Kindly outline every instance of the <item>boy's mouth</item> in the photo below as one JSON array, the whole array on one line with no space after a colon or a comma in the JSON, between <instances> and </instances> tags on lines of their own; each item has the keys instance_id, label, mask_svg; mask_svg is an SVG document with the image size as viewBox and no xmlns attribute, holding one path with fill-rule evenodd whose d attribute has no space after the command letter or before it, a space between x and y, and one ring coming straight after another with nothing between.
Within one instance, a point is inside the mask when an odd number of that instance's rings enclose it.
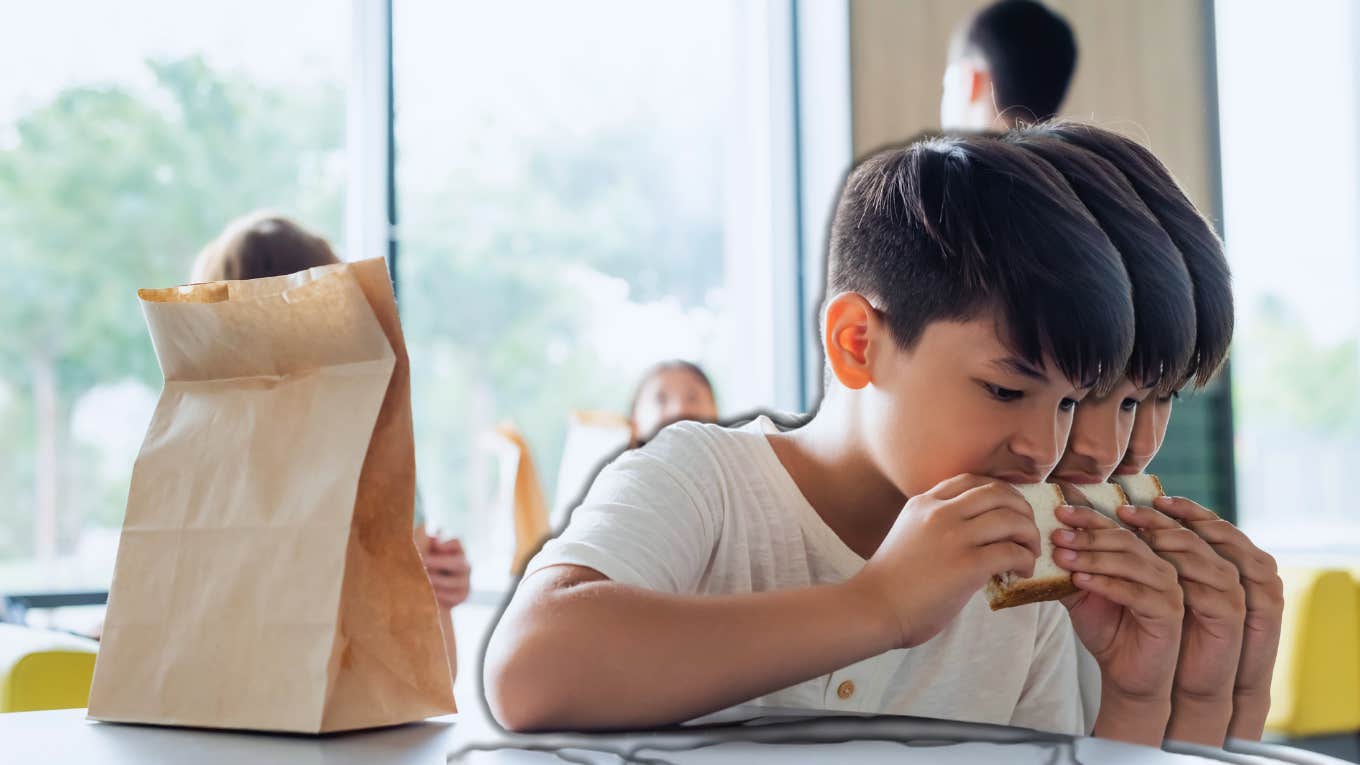
<instances>
[{"instance_id":1,"label":"boy's mouth","mask_svg":"<svg viewBox=\"0 0 1360 765\"><path fill-rule=\"evenodd\" d=\"M1105 475L1088 472L1066 472L1052 476L1053 479L1079 485L1084 484L1090 484L1103 483L1107 480Z\"/></svg>"},{"instance_id":2,"label":"boy's mouth","mask_svg":"<svg viewBox=\"0 0 1360 765\"><path fill-rule=\"evenodd\" d=\"M994 478L1014 484L1030 484L1037 483L1043 480L1044 476L1036 472L1032 473L1014 472L1002 472L992 474Z\"/></svg>"}]
</instances>

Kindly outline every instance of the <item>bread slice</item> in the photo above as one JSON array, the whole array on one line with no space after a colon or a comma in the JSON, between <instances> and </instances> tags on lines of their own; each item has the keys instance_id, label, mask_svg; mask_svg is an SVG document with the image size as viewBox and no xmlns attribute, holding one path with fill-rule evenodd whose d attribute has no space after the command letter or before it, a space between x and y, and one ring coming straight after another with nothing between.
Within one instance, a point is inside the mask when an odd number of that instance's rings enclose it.
<instances>
[{"instance_id":1,"label":"bread slice","mask_svg":"<svg viewBox=\"0 0 1360 765\"><path fill-rule=\"evenodd\" d=\"M1115 483L1077 484L1062 483L1061 487L1069 504L1090 508L1123 525L1116 512L1119 506L1129 504L1128 498L1121 487Z\"/></svg>"},{"instance_id":2,"label":"bread slice","mask_svg":"<svg viewBox=\"0 0 1360 765\"><path fill-rule=\"evenodd\" d=\"M1142 507L1153 507L1153 499L1166 495L1158 476L1150 474L1136 474L1134 475L1116 475L1112 478L1123 490L1127 496L1130 504Z\"/></svg>"},{"instance_id":3,"label":"bread slice","mask_svg":"<svg viewBox=\"0 0 1360 765\"><path fill-rule=\"evenodd\" d=\"M986 587L986 593L991 609L996 610L1032 603L1062 598L1077 591L1068 571L1058 566L1052 559L1053 547L1051 534L1064 525L1055 517L1056 508L1066 502L1064 496L1057 484L1041 483L1037 484L1015 485L1032 507L1041 542L1041 553L1036 561L1033 576L1026 578L1012 572L993 577Z\"/></svg>"}]
</instances>

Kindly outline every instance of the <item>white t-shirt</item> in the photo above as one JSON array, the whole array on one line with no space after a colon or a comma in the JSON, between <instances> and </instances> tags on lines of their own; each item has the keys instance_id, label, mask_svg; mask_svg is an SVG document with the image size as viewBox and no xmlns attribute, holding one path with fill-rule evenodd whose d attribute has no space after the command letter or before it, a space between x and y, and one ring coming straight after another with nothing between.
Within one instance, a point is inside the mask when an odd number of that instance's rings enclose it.
<instances>
[{"instance_id":1,"label":"white t-shirt","mask_svg":"<svg viewBox=\"0 0 1360 765\"><path fill-rule=\"evenodd\" d=\"M851 577L866 563L827 526L799 490L764 435L775 428L763 417L739 429L685 422L668 427L642 449L626 452L602 470L561 535L548 542L527 568L525 575L551 565L570 564L593 568L614 581L662 592L690 594L741 594L836 583ZM1084 733L1070 622L1061 604L1049 602L992 612L980 591L939 635L914 648L889 651L751 701L771 706L897 714L1011 725L1071 734Z\"/></svg>"}]
</instances>

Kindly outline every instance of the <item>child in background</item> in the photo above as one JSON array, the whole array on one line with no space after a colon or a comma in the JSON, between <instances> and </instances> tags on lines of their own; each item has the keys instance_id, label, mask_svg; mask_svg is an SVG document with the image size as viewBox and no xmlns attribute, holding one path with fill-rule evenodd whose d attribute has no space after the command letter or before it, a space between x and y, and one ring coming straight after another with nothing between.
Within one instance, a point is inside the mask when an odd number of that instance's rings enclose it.
<instances>
[{"instance_id":1,"label":"child in background","mask_svg":"<svg viewBox=\"0 0 1360 765\"><path fill-rule=\"evenodd\" d=\"M701 368L691 362L680 360L672 360L657 364L647 372L637 387L629 411L633 445L640 446L655 437L661 429L676 422L689 421L708 423L717 422L718 410L712 384Z\"/></svg>"}]
</instances>

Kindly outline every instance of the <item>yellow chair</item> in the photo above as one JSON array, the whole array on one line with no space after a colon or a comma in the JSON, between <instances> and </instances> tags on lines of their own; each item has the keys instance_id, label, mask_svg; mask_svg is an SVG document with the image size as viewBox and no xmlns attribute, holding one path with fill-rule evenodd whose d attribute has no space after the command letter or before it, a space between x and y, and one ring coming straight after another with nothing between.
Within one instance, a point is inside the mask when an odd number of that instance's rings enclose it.
<instances>
[{"instance_id":1,"label":"yellow chair","mask_svg":"<svg viewBox=\"0 0 1360 765\"><path fill-rule=\"evenodd\" d=\"M1360 600L1355 579L1346 570L1285 568L1280 571L1285 587L1285 606L1280 647L1272 682L1272 704L1266 725L1268 732L1289 737L1300 737L1360 731Z\"/></svg>"},{"instance_id":2,"label":"yellow chair","mask_svg":"<svg viewBox=\"0 0 1360 765\"><path fill-rule=\"evenodd\" d=\"M0 624L0 712L17 712L86 707L98 645L95 641L70 635L8 624Z\"/></svg>"}]
</instances>

